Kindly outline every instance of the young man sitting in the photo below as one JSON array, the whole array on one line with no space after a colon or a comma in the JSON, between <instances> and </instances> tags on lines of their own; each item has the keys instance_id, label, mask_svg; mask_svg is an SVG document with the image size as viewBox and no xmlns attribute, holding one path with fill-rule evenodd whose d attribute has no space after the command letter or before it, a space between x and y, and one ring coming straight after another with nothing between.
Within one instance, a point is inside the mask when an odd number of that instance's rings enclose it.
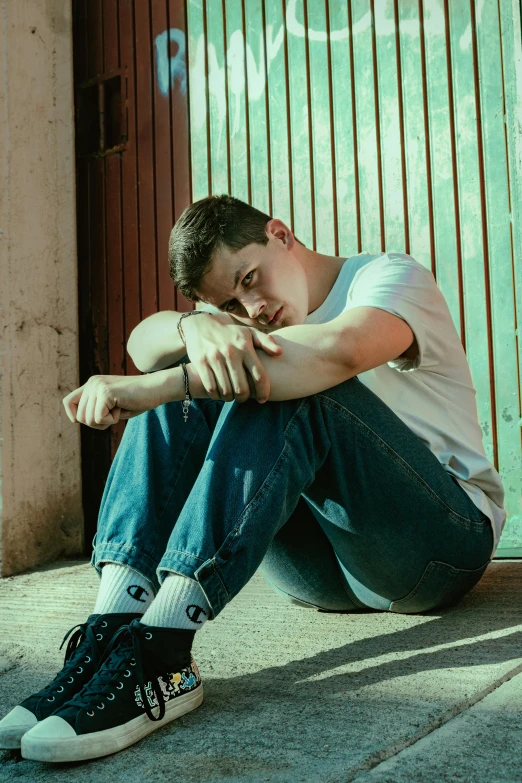
<instances>
[{"instance_id":1,"label":"young man sitting","mask_svg":"<svg viewBox=\"0 0 522 783\"><path fill-rule=\"evenodd\" d=\"M188 313L160 312L145 319L131 334L127 349L143 376L95 376L63 399L69 420L101 430L129 418L104 489L91 563L102 580L94 611L69 639L63 670L45 688L22 701L0 723L0 746L20 748L25 759L67 761L95 758L119 751L202 703L203 685L191 650L195 632L214 619L259 569L277 594L300 606L330 612L422 612L454 605L480 580L493 556L506 518L501 478L484 453L470 368L447 306L431 272L411 257L396 253L361 254L348 258L319 254L299 242L287 225L230 196L212 196L187 207L173 229L169 249L171 275L180 292L205 308Z\"/></svg>"}]
</instances>

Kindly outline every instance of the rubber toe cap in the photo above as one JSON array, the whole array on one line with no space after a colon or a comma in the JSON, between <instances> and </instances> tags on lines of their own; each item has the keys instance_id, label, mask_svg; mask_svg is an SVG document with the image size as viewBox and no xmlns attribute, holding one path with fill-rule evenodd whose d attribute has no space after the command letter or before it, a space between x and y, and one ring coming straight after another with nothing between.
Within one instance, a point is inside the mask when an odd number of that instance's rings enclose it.
<instances>
[{"instance_id":1,"label":"rubber toe cap","mask_svg":"<svg viewBox=\"0 0 522 783\"><path fill-rule=\"evenodd\" d=\"M0 748L5 749L15 749L20 748L21 740L22 736L37 725L38 721L35 715L29 710L19 705L13 708L0 722Z\"/></svg>"},{"instance_id":2,"label":"rubber toe cap","mask_svg":"<svg viewBox=\"0 0 522 783\"><path fill-rule=\"evenodd\" d=\"M76 736L76 733L69 723L59 716L51 715L37 724L27 733L27 737L33 740L49 740L68 739Z\"/></svg>"}]
</instances>

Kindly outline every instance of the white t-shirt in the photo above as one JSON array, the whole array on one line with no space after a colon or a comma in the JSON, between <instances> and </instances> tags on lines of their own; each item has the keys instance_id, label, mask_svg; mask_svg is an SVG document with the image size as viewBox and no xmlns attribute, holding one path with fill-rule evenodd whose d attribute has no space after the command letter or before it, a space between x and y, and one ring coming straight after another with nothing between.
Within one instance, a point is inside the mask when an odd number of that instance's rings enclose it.
<instances>
[{"instance_id":1,"label":"white t-shirt","mask_svg":"<svg viewBox=\"0 0 522 783\"><path fill-rule=\"evenodd\" d=\"M358 375L359 380L379 396L430 449L448 473L453 475L477 507L492 520L494 539L493 557L506 521L504 506L504 490L500 475L485 455L476 404L476 393L465 353L445 299L431 271L410 256L397 253L382 253L377 256L364 253L346 259L333 287L321 306L307 316L305 323L316 324L330 321L345 311L357 306L371 306L390 312L407 322L415 335L419 349L417 359L396 359Z\"/></svg>"}]
</instances>

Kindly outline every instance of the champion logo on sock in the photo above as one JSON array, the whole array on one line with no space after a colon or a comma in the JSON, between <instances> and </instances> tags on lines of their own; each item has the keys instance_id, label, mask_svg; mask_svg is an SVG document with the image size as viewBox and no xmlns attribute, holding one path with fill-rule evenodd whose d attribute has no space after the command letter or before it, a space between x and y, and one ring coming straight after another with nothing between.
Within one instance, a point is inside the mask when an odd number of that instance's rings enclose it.
<instances>
[{"instance_id":1,"label":"champion logo on sock","mask_svg":"<svg viewBox=\"0 0 522 783\"><path fill-rule=\"evenodd\" d=\"M144 594L148 596L149 592L142 587L138 585L132 585L127 588L127 593L132 597L138 601L142 602L146 602L146 600L140 596Z\"/></svg>"},{"instance_id":2,"label":"champion logo on sock","mask_svg":"<svg viewBox=\"0 0 522 783\"><path fill-rule=\"evenodd\" d=\"M187 617L193 622L200 625L203 621L198 619L201 614L207 615L203 608L197 605L189 605L186 610Z\"/></svg>"}]
</instances>

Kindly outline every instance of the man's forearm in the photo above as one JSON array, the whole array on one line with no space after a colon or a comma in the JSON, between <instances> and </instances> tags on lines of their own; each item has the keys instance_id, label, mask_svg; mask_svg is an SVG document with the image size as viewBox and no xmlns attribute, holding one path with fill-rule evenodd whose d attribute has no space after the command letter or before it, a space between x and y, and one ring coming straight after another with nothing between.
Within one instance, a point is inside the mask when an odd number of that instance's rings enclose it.
<instances>
[{"instance_id":1,"label":"man's forearm","mask_svg":"<svg viewBox=\"0 0 522 783\"><path fill-rule=\"evenodd\" d=\"M277 401L300 398L316 394L334 386L356 375L355 363L350 360L348 337L334 330L332 322L323 324L307 324L285 327L271 333L273 338L284 350L283 355L272 357L260 349L255 350L268 373L271 387L268 401ZM342 349L339 341L343 342Z\"/></svg>"},{"instance_id":2,"label":"man's forearm","mask_svg":"<svg viewBox=\"0 0 522 783\"><path fill-rule=\"evenodd\" d=\"M311 395L332 387L356 375L355 364L349 361L349 350L345 344L341 350L339 343L343 336L333 330L329 324L313 325L306 324L282 328L272 333L276 342L284 348L282 356L270 357L261 349L255 349L269 376L271 388L268 401L295 399ZM183 399L185 395L183 374L181 368L173 368L156 373L164 388L162 396L165 402ZM196 399L211 397L203 386L199 375L192 364L187 364L190 395ZM250 378L251 398L256 396Z\"/></svg>"},{"instance_id":3,"label":"man's forearm","mask_svg":"<svg viewBox=\"0 0 522 783\"><path fill-rule=\"evenodd\" d=\"M182 313L174 311L161 311L146 318L135 327L130 336L127 345L128 352L137 368L142 372L154 372L178 362L187 352L177 329L177 325ZM225 314L220 314L221 319L227 318ZM231 317L229 322L233 323Z\"/></svg>"},{"instance_id":4,"label":"man's forearm","mask_svg":"<svg viewBox=\"0 0 522 783\"><path fill-rule=\"evenodd\" d=\"M143 372L152 372L179 361L187 352L178 331L177 326L181 313L174 311L161 311L146 318L135 327L130 336L127 345L127 350L137 368Z\"/></svg>"}]
</instances>

